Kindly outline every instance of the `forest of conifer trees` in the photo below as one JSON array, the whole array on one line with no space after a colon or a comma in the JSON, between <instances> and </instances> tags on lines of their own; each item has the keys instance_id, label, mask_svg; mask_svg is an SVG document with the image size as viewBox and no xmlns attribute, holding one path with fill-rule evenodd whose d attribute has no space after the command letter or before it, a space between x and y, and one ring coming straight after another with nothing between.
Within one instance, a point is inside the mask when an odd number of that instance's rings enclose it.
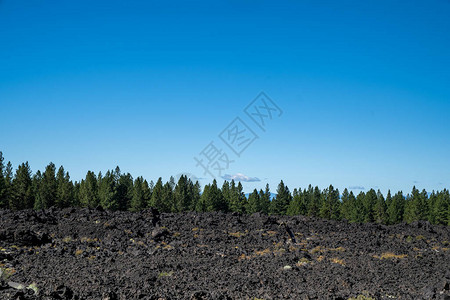
<instances>
[{"instance_id":1,"label":"forest of conifer trees","mask_svg":"<svg viewBox=\"0 0 450 300\"><path fill-rule=\"evenodd\" d=\"M420 191L414 187L408 195L400 191L394 194L389 191L385 197L380 191L370 190L357 195L345 188L342 193L331 185L324 190L309 185L307 189L295 188L292 193L282 180L276 189L276 195L272 200L269 185L263 190L255 190L246 197L241 183L225 181L220 188L215 180L201 189L199 182L193 182L185 175L180 177L177 183L173 177L166 183L160 178L155 182L146 180L142 177L133 178L130 173L122 173L119 167L104 174L88 171L85 178L79 182L71 180L69 174L62 166L57 169L53 163L49 164L43 172L39 171L33 174L28 163L21 163L14 172L10 161L5 166L2 152L0 152L0 208L16 210L25 209L42 209L52 207L86 207L95 208L100 206L105 209L138 211L150 207L157 208L160 212L211 211L235 212L251 214L258 212L269 214L303 215L336 220L346 220L359 223L370 222L385 224L394 224L402 222L412 222L422 220L435 224L450 225L450 195L447 189L429 193L425 190Z\"/></svg>"}]
</instances>

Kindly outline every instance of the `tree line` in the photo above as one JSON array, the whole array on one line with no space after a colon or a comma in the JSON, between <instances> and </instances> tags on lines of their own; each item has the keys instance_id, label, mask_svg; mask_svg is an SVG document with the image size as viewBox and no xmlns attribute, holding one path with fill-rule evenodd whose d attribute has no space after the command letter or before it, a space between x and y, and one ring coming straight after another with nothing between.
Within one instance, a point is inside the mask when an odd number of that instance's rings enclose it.
<instances>
[{"instance_id":1,"label":"tree line","mask_svg":"<svg viewBox=\"0 0 450 300\"><path fill-rule=\"evenodd\" d=\"M323 190L313 186L303 189L295 189L291 192L282 180L276 189L276 195L272 200L269 185L263 190L254 189L247 197L240 182L226 181L219 187L216 180L201 189L200 184L183 175L177 181L172 177L166 183L160 178L155 182L146 180L142 177L133 178L130 173L122 173L119 167L109 170L105 174L88 171L85 178L79 182L71 180L68 172L61 166L57 169L53 163L48 164L43 172L39 171L33 174L28 163L23 163L14 171L10 161L5 166L3 155L0 151L0 208L16 210L25 209L42 209L52 207L86 207L95 208L100 206L105 209L138 211L152 206L162 212L179 212L192 211L205 212L212 211L235 212L251 214L257 212L281 215L302 215L337 220L345 219L351 222L374 222L384 224L392 224L425 220L435 224L450 225L450 198L448 190L434 191L430 194L425 190L420 191L414 186L411 193L404 195L401 191L392 196L390 190L385 197L380 191L372 189L367 192L361 192L357 195L347 189L341 193L331 185Z\"/></svg>"}]
</instances>

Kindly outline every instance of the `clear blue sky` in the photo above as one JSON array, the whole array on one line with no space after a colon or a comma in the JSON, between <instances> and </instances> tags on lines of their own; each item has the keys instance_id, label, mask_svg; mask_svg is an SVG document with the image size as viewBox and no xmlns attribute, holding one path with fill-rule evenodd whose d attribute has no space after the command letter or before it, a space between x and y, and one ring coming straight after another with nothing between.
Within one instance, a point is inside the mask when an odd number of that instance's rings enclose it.
<instances>
[{"instance_id":1,"label":"clear blue sky","mask_svg":"<svg viewBox=\"0 0 450 300\"><path fill-rule=\"evenodd\" d=\"M28 160L33 171L42 170L51 161L66 168L74 180L80 180L88 170L105 171L119 165L123 171L154 180L183 172L195 174L205 185L210 179L196 164L193 158L212 141L234 160L225 173L231 175L239 173L262 180L243 183L247 192L268 182L273 190L282 178L291 189L312 184L324 188L331 183L340 189L347 187L375 188L410 191L413 185L430 190L450 187L450 0L416 1L204 1L186 2L168 1L23 1L1 0L0 7L0 149L15 166ZM238 157L225 146L218 136L235 117L240 117L259 137ZM272 119L263 133L242 111L262 90L283 110L282 116Z\"/></svg>"}]
</instances>

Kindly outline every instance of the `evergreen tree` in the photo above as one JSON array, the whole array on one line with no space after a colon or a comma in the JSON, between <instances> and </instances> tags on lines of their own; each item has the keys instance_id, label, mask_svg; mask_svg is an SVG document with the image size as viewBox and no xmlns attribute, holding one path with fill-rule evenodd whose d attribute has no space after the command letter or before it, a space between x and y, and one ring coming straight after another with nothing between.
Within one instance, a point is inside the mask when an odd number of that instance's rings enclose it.
<instances>
[{"instance_id":1,"label":"evergreen tree","mask_svg":"<svg viewBox=\"0 0 450 300\"><path fill-rule=\"evenodd\" d=\"M292 216L296 215L305 214L306 209L304 199L303 201L304 196L301 191L301 188L300 191L294 188L293 193L292 200L288 206L286 214Z\"/></svg>"},{"instance_id":2,"label":"evergreen tree","mask_svg":"<svg viewBox=\"0 0 450 300\"><path fill-rule=\"evenodd\" d=\"M449 223L450 200L449 191L445 189L437 195L436 200L432 209L433 221L434 224L438 224L445 225Z\"/></svg>"},{"instance_id":3,"label":"evergreen tree","mask_svg":"<svg viewBox=\"0 0 450 300\"><path fill-rule=\"evenodd\" d=\"M201 187L198 181L197 180L195 184L194 185L191 181L190 186L190 191L192 202L191 201L190 211L195 211L198 203L199 203L201 195Z\"/></svg>"},{"instance_id":4,"label":"evergreen tree","mask_svg":"<svg viewBox=\"0 0 450 300\"><path fill-rule=\"evenodd\" d=\"M341 201L342 201L341 208L341 215L344 219L349 220L351 220L351 209L352 203L350 200L350 196L349 192L347 188L345 188L342 194Z\"/></svg>"},{"instance_id":5,"label":"evergreen tree","mask_svg":"<svg viewBox=\"0 0 450 300\"><path fill-rule=\"evenodd\" d=\"M166 212L170 209L167 207L167 203L163 203L163 196L164 190L163 192L164 186L163 188L162 178L160 177L154 186L150 202L150 206L155 208L162 212Z\"/></svg>"},{"instance_id":6,"label":"evergreen tree","mask_svg":"<svg viewBox=\"0 0 450 300\"><path fill-rule=\"evenodd\" d=\"M283 181L281 180L280 184L278 185L277 192L277 196L272 200L270 210L271 210L271 214L281 215L285 215L291 201L292 197L289 190L287 186L285 186Z\"/></svg>"},{"instance_id":7,"label":"evergreen tree","mask_svg":"<svg viewBox=\"0 0 450 300\"><path fill-rule=\"evenodd\" d=\"M376 202L377 202L377 194L374 189L370 189L366 194L363 202L364 206L364 222L374 222L375 220L374 214Z\"/></svg>"},{"instance_id":8,"label":"evergreen tree","mask_svg":"<svg viewBox=\"0 0 450 300\"><path fill-rule=\"evenodd\" d=\"M38 198L40 203L36 206L40 208L48 208L55 205L57 194L56 168L53 163L49 163L46 168L42 176L38 193L39 194Z\"/></svg>"},{"instance_id":9,"label":"evergreen tree","mask_svg":"<svg viewBox=\"0 0 450 300\"><path fill-rule=\"evenodd\" d=\"M161 212L174 212L175 205L174 203L173 190L171 182L170 181L165 183L163 187L162 200L163 204L164 202L163 209L161 209Z\"/></svg>"},{"instance_id":10,"label":"evergreen tree","mask_svg":"<svg viewBox=\"0 0 450 300\"><path fill-rule=\"evenodd\" d=\"M196 205L196 211L200 212L204 212L207 211L207 204L209 201L209 196L210 186L209 184L205 186L199 200Z\"/></svg>"},{"instance_id":11,"label":"evergreen tree","mask_svg":"<svg viewBox=\"0 0 450 300\"><path fill-rule=\"evenodd\" d=\"M313 189L311 185L310 184L308 191L308 196L310 197L308 209L308 215L310 216L317 217L319 216L319 212L321 205L321 192L318 186L317 186Z\"/></svg>"},{"instance_id":12,"label":"evergreen tree","mask_svg":"<svg viewBox=\"0 0 450 300\"><path fill-rule=\"evenodd\" d=\"M192 196L190 192L189 194L189 187L190 179L188 182L188 179L186 175L182 175L179 179L177 185L175 186L174 193L174 199L175 207L174 211L178 212L182 212L187 211L190 209L192 201Z\"/></svg>"},{"instance_id":13,"label":"evergreen tree","mask_svg":"<svg viewBox=\"0 0 450 300\"><path fill-rule=\"evenodd\" d=\"M250 194L248 198L248 202L246 210L248 214L251 214L262 211L261 210L261 206L260 195L259 195L257 190L255 188L251 194Z\"/></svg>"},{"instance_id":14,"label":"evergreen tree","mask_svg":"<svg viewBox=\"0 0 450 300\"><path fill-rule=\"evenodd\" d=\"M130 206L131 200L133 196L133 179L130 173L126 173L128 174L121 174L117 183L116 184L116 193L115 193L117 205L119 210L128 210Z\"/></svg>"},{"instance_id":15,"label":"evergreen tree","mask_svg":"<svg viewBox=\"0 0 450 300\"><path fill-rule=\"evenodd\" d=\"M364 203L366 196L365 192L360 192L356 198L352 201L351 201L353 205L352 204L351 213L351 217L350 221L353 222L360 223L364 222L365 216L365 208Z\"/></svg>"},{"instance_id":16,"label":"evergreen tree","mask_svg":"<svg viewBox=\"0 0 450 300\"><path fill-rule=\"evenodd\" d=\"M118 184L120 176L116 179L114 173L108 170L105 175L106 176L99 177L98 184L98 193L100 205L105 209L112 210L117 210L119 205L118 204L118 198L116 194L116 185Z\"/></svg>"},{"instance_id":17,"label":"evergreen tree","mask_svg":"<svg viewBox=\"0 0 450 300\"><path fill-rule=\"evenodd\" d=\"M73 205L76 207L81 207L80 196L80 182L76 181L75 180L74 187L74 196Z\"/></svg>"},{"instance_id":18,"label":"evergreen tree","mask_svg":"<svg viewBox=\"0 0 450 300\"><path fill-rule=\"evenodd\" d=\"M65 172L63 166L60 166L56 175L56 183L57 187L56 194L56 206L62 208L71 206L73 203L73 184L71 180L68 172Z\"/></svg>"},{"instance_id":19,"label":"evergreen tree","mask_svg":"<svg viewBox=\"0 0 450 300\"><path fill-rule=\"evenodd\" d=\"M141 211L145 206L146 205L144 180L142 176L141 177L137 177L134 182L133 189L133 193L130 206L130 210L133 211Z\"/></svg>"},{"instance_id":20,"label":"evergreen tree","mask_svg":"<svg viewBox=\"0 0 450 300\"><path fill-rule=\"evenodd\" d=\"M79 189L79 197L80 205L83 207L87 207L94 208L98 206L99 205L97 179L96 175L91 171L88 171L85 179L81 181Z\"/></svg>"},{"instance_id":21,"label":"evergreen tree","mask_svg":"<svg viewBox=\"0 0 450 300\"><path fill-rule=\"evenodd\" d=\"M401 191L392 197L392 199L391 203L388 207L387 210L388 224L393 224L400 223L403 219L404 212L405 206L405 199L402 192Z\"/></svg>"},{"instance_id":22,"label":"evergreen tree","mask_svg":"<svg viewBox=\"0 0 450 300\"><path fill-rule=\"evenodd\" d=\"M40 199L40 195L39 190L40 192L40 187L42 180L42 174L40 170L39 170L33 175L32 180L32 193L34 196L34 209L37 210L43 209L42 200Z\"/></svg>"},{"instance_id":23,"label":"evergreen tree","mask_svg":"<svg viewBox=\"0 0 450 300\"><path fill-rule=\"evenodd\" d=\"M392 197L391 192L389 189L386 197L386 202L385 200L386 207L389 207L392 202Z\"/></svg>"},{"instance_id":24,"label":"evergreen tree","mask_svg":"<svg viewBox=\"0 0 450 300\"><path fill-rule=\"evenodd\" d=\"M228 208L232 207L231 206L232 198L232 194L230 184L227 180L225 180L222 186L222 194L226 203Z\"/></svg>"},{"instance_id":25,"label":"evergreen tree","mask_svg":"<svg viewBox=\"0 0 450 300\"><path fill-rule=\"evenodd\" d=\"M16 172L16 173L12 181L12 191L11 196L9 200L9 208L14 210L18 210L33 207L34 199L32 187L31 170L29 166L28 162L20 164Z\"/></svg>"},{"instance_id":26,"label":"evergreen tree","mask_svg":"<svg viewBox=\"0 0 450 300\"><path fill-rule=\"evenodd\" d=\"M414 186L410 196L408 197L406 206L405 210L405 214L404 218L406 222L410 223L414 221L423 220L427 220L427 201L428 199L426 191L424 189L421 194Z\"/></svg>"},{"instance_id":27,"label":"evergreen tree","mask_svg":"<svg viewBox=\"0 0 450 300\"><path fill-rule=\"evenodd\" d=\"M7 193L7 183L5 177L5 167L3 161L4 161L3 154L0 150L0 208L5 208L8 206L7 203L7 198L8 200Z\"/></svg>"},{"instance_id":28,"label":"evergreen tree","mask_svg":"<svg viewBox=\"0 0 450 300\"><path fill-rule=\"evenodd\" d=\"M215 179L214 179L209 189L208 196L206 199L206 211L224 211L224 212L228 210L227 204L222 194L221 190L217 187L217 183Z\"/></svg>"},{"instance_id":29,"label":"evergreen tree","mask_svg":"<svg viewBox=\"0 0 450 300\"><path fill-rule=\"evenodd\" d=\"M377 201L374 208L374 219L376 223L386 224L387 222L387 208L385 200L380 190L378 190L377 195Z\"/></svg>"},{"instance_id":30,"label":"evergreen tree","mask_svg":"<svg viewBox=\"0 0 450 300\"><path fill-rule=\"evenodd\" d=\"M5 171L4 178L5 176L6 183L8 187L10 187L12 186L13 174L13 169L12 165L10 161L8 161Z\"/></svg>"},{"instance_id":31,"label":"evergreen tree","mask_svg":"<svg viewBox=\"0 0 450 300\"><path fill-rule=\"evenodd\" d=\"M269 214L270 205L271 201L271 194L269 184L266 184L265 191L260 190L261 212L265 214Z\"/></svg>"},{"instance_id":32,"label":"evergreen tree","mask_svg":"<svg viewBox=\"0 0 450 300\"><path fill-rule=\"evenodd\" d=\"M230 210L234 212L245 213L245 209L247 200L245 195L243 191L243 187L240 181L236 187L234 180L231 181L231 186L230 190L231 194L230 205Z\"/></svg>"},{"instance_id":33,"label":"evergreen tree","mask_svg":"<svg viewBox=\"0 0 450 300\"><path fill-rule=\"evenodd\" d=\"M330 184L329 188L324 191L322 204L320 210L320 215L322 218L338 220L340 219L340 208L339 195L339 191L336 189L331 185Z\"/></svg>"}]
</instances>

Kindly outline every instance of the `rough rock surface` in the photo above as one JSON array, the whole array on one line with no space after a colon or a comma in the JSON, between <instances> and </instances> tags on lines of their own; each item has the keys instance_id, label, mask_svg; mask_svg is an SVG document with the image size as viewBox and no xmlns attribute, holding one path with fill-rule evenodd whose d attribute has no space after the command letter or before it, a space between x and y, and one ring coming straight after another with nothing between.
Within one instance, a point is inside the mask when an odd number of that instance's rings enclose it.
<instances>
[{"instance_id":1,"label":"rough rock surface","mask_svg":"<svg viewBox=\"0 0 450 300\"><path fill-rule=\"evenodd\" d=\"M375 299L450 299L450 227L432 226L425 222L387 226L372 224L353 224L300 217L277 217L258 214L247 216L237 214L209 213L159 214L153 209L138 213L69 208L61 210L51 209L37 212L29 210L16 212L0 210L0 299L242 299L346 299L364 294ZM33 282L39 290L37 294L28 286ZM16 290L18 282L26 288Z\"/></svg>"}]
</instances>

